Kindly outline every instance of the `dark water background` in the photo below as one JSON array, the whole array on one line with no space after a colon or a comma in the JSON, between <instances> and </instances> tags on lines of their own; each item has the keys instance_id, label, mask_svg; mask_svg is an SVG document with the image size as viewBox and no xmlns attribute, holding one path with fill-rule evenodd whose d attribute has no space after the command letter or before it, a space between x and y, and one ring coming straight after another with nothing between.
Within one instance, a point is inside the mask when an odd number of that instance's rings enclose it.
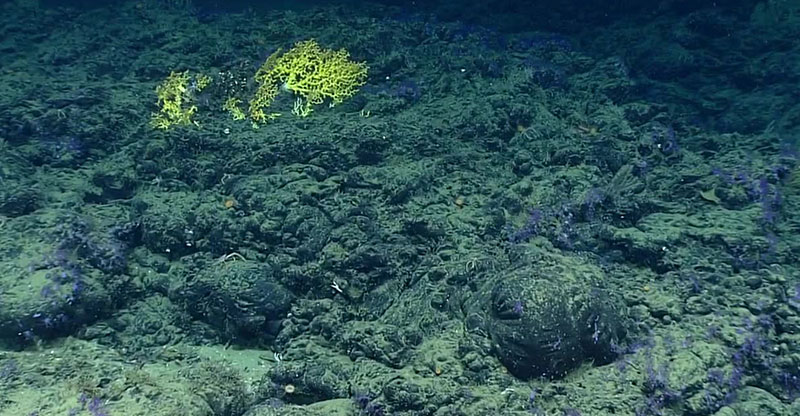
<instances>
[{"instance_id":1,"label":"dark water background","mask_svg":"<svg viewBox=\"0 0 800 416\"><path fill-rule=\"evenodd\" d=\"M380 415L800 416L800 221L797 216L800 199L800 1L363 2L305 1L258 2L176 1L73 2L18 0L0 3L0 415L185 415L189 416Z\"/></svg>"}]
</instances>

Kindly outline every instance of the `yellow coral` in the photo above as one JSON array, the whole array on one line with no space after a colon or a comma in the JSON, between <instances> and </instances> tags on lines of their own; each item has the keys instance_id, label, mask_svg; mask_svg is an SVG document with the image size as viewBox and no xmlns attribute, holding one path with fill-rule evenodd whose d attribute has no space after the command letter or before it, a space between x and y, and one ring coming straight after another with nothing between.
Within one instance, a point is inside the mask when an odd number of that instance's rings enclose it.
<instances>
[{"instance_id":1,"label":"yellow coral","mask_svg":"<svg viewBox=\"0 0 800 416\"><path fill-rule=\"evenodd\" d=\"M368 66L364 63L354 62L349 59L349 53L344 49L336 51L329 49L322 49L313 39L297 43L292 49L281 55L279 50L272 54L256 73L255 79L259 84L256 92L249 104L249 114L254 123L264 122L271 118L263 110L271 105L281 88L299 95L292 112L299 116L305 117L311 113L314 105L322 104L325 99L330 99L330 105L333 106L354 95L366 81Z\"/></svg>"},{"instance_id":2,"label":"yellow coral","mask_svg":"<svg viewBox=\"0 0 800 416\"><path fill-rule=\"evenodd\" d=\"M247 117L244 112L240 107L241 99L234 97L229 97L223 105L223 110L227 111L230 113L234 120L243 120Z\"/></svg>"},{"instance_id":3,"label":"yellow coral","mask_svg":"<svg viewBox=\"0 0 800 416\"><path fill-rule=\"evenodd\" d=\"M210 76L203 74L197 74L195 77L196 87L196 91L200 91L206 87L212 82L212 78Z\"/></svg>"},{"instance_id":4,"label":"yellow coral","mask_svg":"<svg viewBox=\"0 0 800 416\"><path fill-rule=\"evenodd\" d=\"M168 129L175 125L184 125L197 124L192 118L198 108L193 104L196 94L210 84L211 77L201 74L196 74L193 80L188 71L178 72L172 71L168 77L155 89L158 98L159 112L153 114L150 123L154 128L163 129Z\"/></svg>"}]
</instances>

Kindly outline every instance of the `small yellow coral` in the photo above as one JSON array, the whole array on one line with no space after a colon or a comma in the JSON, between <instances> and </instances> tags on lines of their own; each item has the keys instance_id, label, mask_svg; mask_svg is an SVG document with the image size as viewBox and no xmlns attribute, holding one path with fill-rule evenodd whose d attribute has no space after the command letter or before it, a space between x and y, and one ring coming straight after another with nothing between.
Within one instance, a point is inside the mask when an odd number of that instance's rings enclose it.
<instances>
[{"instance_id":1,"label":"small yellow coral","mask_svg":"<svg viewBox=\"0 0 800 416\"><path fill-rule=\"evenodd\" d=\"M229 97L223 105L223 110L228 111L231 115L234 120L243 120L247 117L244 112L240 107L241 99L234 97Z\"/></svg>"},{"instance_id":2,"label":"small yellow coral","mask_svg":"<svg viewBox=\"0 0 800 416\"><path fill-rule=\"evenodd\" d=\"M360 87L366 83L368 66L364 63L354 62L349 59L349 53L344 49L336 51L329 49L322 49L313 39L297 43L292 49L281 55L279 50L272 54L256 73L255 79L258 83L258 89L249 104L249 114L254 123L267 121L270 117L263 110L270 106L282 88L298 95L292 112L296 115L304 117L311 113L314 105L322 104L328 98L331 106L339 104L356 93Z\"/></svg>"},{"instance_id":3,"label":"small yellow coral","mask_svg":"<svg viewBox=\"0 0 800 416\"><path fill-rule=\"evenodd\" d=\"M155 89L158 98L159 112L153 114L150 123L152 127L160 129L168 129L175 125L184 125L197 124L192 118L198 108L194 104L196 94L209 85L211 79L208 75L198 74L192 79L188 71L180 72L172 71L168 77Z\"/></svg>"},{"instance_id":4,"label":"small yellow coral","mask_svg":"<svg viewBox=\"0 0 800 416\"><path fill-rule=\"evenodd\" d=\"M212 82L212 78L210 76L203 74L198 74L195 76L196 90L199 91L206 87Z\"/></svg>"}]
</instances>

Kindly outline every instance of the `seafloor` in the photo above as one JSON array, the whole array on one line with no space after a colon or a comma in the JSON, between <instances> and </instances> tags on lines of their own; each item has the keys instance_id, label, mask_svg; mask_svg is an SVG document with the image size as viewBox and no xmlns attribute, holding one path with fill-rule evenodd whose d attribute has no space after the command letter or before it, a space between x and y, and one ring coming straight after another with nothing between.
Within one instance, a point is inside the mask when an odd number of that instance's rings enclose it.
<instances>
[{"instance_id":1,"label":"seafloor","mask_svg":"<svg viewBox=\"0 0 800 416\"><path fill-rule=\"evenodd\" d=\"M532 15L463 10L354 4L280 9L214 8L177 1L150 1L77 8L11 0L0 7L0 414L12 416L522 415L595 416L659 415L718 416L800 415L800 280L798 271L800 184L800 5L778 0L729 6L654 1L651 10L543 8ZM254 75L266 58L308 38L369 65L367 84L354 96L333 107L319 105L309 117L294 116L292 92L282 90L271 108L281 115L262 125L235 119L221 108L230 96L248 96L255 87ZM211 77L209 87L184 91L192 122L158 130L151 121L158 108L156 89L172 72Z\"/></svg>"}]
</instances>

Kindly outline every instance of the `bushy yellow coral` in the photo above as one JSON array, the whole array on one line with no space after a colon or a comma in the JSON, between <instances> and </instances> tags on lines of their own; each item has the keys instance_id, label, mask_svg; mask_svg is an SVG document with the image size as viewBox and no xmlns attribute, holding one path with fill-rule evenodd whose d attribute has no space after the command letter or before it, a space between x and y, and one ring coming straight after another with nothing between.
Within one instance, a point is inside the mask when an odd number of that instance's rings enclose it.
<instances>
[{"instance_id":1,"label":"bushy yellow coral","mask_svg":"<svg viewBox=\"0 0 800 416\"><path fill-rule=\"evenodd\" d=\"M270 56L256 73L255 79L258 84L258 89L249 104L249 115L255 124L267 121L276 115L266 114L263 110L271 105L282 88L298 95L292 113L304 117L311 113L314 105L322 104L328 98L331 106L339 104L356 93L360 87L366 83L368 66L364 63L354 62L349 59L349 53L343 49L337 51L321 48L315 40L300 41L291 49L282 55L280 49Z\"/></svg>"},{"instance_id":2,"label":"bushy yellow coral","mask_svg":"<svg viewBox=\"0 0 800 416\"><path fill-rule=\"evenodd\" d=\"M244 120L247 116L240 106L242 100L236 97L229 97L223 105L223 110L224 110L230 113L234 120Z\"/></svg>"},{"instance_id":3,"label":"bushy yellow coral","mask_svg":"<svg viewBox=\"0 0 800 416\"><path fill-rule=\"evenodd\" d=\"M152 127L160 129L168 129L175 125L182 125L197 124L192 118L198 108L194 104L195 95L210 84L212 80L208 75L197 74L193 77L189 76L189 71L178 72L172 71L168 77L155 89L158 98L159 112L153 114L150 123Z\"/></svg>"}]
</instances>

